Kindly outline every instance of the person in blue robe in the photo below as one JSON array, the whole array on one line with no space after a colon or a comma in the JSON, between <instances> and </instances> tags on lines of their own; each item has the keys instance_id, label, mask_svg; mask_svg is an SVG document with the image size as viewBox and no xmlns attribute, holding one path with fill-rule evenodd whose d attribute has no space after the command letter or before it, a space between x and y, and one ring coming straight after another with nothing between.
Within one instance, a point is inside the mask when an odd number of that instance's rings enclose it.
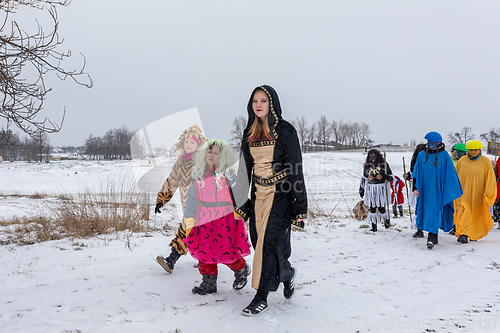
<instances>
[{"instance_id":1,"label":"person in blue robe","mask_svg":"<svg viewBox=\"0 0 500 333\"><path fill-rule=\"evenodd\" d=\"M438 234L439 228L448 233L452 228L454 219L454 200L462 196L463 191L457 173L450 156L446 151L441 135L436 132L429 132L424 138L428 140L426 149L418 154L413 174L414 182L414 192L417 199L416 212L417 218L416 223L418 236L423 237L423 231L428 231L427 247L431 249L438 244Z\"/></svg>"}]
</instances>

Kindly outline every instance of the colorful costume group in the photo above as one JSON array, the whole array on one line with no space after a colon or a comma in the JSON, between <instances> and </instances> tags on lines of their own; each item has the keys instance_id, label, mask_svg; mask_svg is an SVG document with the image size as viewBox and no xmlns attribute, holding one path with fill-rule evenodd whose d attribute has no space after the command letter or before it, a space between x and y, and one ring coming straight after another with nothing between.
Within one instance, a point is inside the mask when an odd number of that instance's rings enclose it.
<instances>
[{"instance_id":1,"label":"colorful costume group","mask_svg":"<svg viewBox=\"0 0 500 333\"><path fill-rule=\"evenodd\" d=\"M241 145L241 154L237 176L227 168L221 171L219 165L204 164L205 155L211 153L213 144L226 151L231 148L220 140L211 140L203 146L196 156L180 156L158 195L155 212L160 213L160 208L170 200L176 189L180 189L184 216L176 236L170 244L173 253L167 258L156 258L164 269L171 272L179 256L188 252L199 261L199 270L203 277L201 285L193 288L193 293L205 294L217 292L217 263L224 263L235 272L233 288L237 290L243 288L251 271L244 258L250 253L250 245L243 219L249 219L250 238L255 251L253 262L252 287L257 289L257 295L242 314L249 316L258 315L267 309L267 293L278 289L280 283L284 283L284 295L287 300L293 296L294 288L293 282L296 272L288 260L291 254L291 225L303 227L307 212L307 197L302 170L302 156L297 133L293 126L281 117L282 112L277 93L272 87L264 85L256 88L252 93L248 106L248 125L245 130ZM255 92L265 93L265 102L269 104L268 116L257 118L253 107L253 101ZM265 123L270 132L269 136L249 140L250 129L255 122ZM193 126L180 136L180 143L195 132L200 146L206 139ZM200 164L204 174L199 174Z\"/></svg>"},{"instance_id":2,"label":"colorful costume group","mask_svg":"<svg viewBox=\"0 0 500 333\"><path fill-rule=\"evenodd\" d=\"M457 241L461 243L468 243L468 241L481 239L491 231L493 224L490 208L497 198L497 180L489 159L481 155L482 144L476 140L472 140L466 144L456 144L453 149L454 162L446 151L440 134L436 132L429 132L425 137L428 141L425 149L418 154L412 174L413 178L415 194L417 198L416 213L416 224L418 231L412 236L416 238L424 237L423 231L429 231L427 245L431 249L438 243L437 230L441 229L446 232L454 228L451 234L457 235Z\"/></svg>"}]
</instances>

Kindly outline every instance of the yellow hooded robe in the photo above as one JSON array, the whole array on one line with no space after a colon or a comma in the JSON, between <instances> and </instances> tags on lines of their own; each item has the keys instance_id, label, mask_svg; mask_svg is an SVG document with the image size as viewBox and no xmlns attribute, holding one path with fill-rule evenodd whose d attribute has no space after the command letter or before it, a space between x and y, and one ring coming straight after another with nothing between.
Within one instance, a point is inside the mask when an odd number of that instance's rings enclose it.
<instances>
[{"instance_id":1,"label":"yellow hooded robe","mask_svg":"<svg viewBox=\"0 0 500 333\"><path fill-rule=\"evenodd\" d=\"M495 175L491 163L487 157L481 156L476 160L472 160L465 156L458 161L456 168L463 190L463 195L455 201L455 216L456 236L467 235L472 240L477 240L486 236L493 227L493 221L491 216L489 207L493 205L497 192Z\"/></svg>"}]
</instances>

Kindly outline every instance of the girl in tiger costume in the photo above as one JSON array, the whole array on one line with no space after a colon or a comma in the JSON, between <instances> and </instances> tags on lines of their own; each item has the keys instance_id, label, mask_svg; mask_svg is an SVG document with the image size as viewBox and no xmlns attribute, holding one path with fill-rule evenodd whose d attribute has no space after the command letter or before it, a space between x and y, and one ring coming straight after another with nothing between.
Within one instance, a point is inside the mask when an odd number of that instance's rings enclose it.
<instances>
[{"instance_id":1,"label":"girl in tiger costume","mask_svg":"<svg viewBox=\"0 0 500 333\"><path fill-rule=\"evenodd\" d=\"M182 133L176 145L175 151L181 150L177 160L173 166L170 174L158 194L156 202L155 213L161 213L161 208L170 201L176 190L179 189L181 198L182 212L185 209L187 192L192 182L191 176L198 147L204 144L207 140L198 125L193 125ZM171 252L168 257L157 256L157 261L167 273L172 273L176 262L183 255L188 254L188 249L183 240L186 236L186 231L185 220L183 216L175 238L170 242Z\"/></svg>"}]
</instances>

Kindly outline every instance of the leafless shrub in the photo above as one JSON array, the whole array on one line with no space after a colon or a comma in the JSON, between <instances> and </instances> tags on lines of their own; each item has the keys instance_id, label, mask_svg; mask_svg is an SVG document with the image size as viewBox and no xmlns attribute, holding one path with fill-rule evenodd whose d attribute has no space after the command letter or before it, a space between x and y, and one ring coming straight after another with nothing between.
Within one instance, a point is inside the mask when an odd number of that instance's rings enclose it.
<instances>
[{"instance_id":1,"label":"leafless shrub","mask_svg":"<svg viewBox=\"0 0 500 333\"><path fill-rule=\"evenodd\" d=\"M128 230L135 232L146 231L149 229L148 221L151 207L149 194L142 192L133 184L126 184L115 178L110 180L102 185L97 192L87 187L73 198L66 200L62 200L52 205L47 205L52 217L70 233L78 237L87 237L119 231Z\"/></svg>"},{"instance_id":2,"label":"leafless shrub","mask_svg":"<svg viewBox=\"0 0 500 333\"><path fill-rule=\"evenodd\" d=\"M62 239L65 235L64 230L49 218L41 216L37 216L35 217L15 217L8 221L4 219L0 222L0 225L4 226L1 233L0 244L4 245L9 244L29 245L31 244L53 240Z\"/></svg>"},{"instance_id":3,"label":"leafless shrub","mask_svg":"<svg viewBox=\"0 0 500 333\"><path fill-rule=\"evenodd\" d=\"M155 227L149 223L149 214L152 207L150 194L140 191L134 183L123 182L116 178L103 183L96 192L87 186L74 197L66 194L58 196L60 200L47 200L43 202L45 214L39 216L31 217L14 217L10 219L0 219L0 244L9 244L13 243L23 245L65 238L84 238L127 230L131 233L152 231Z\"/></svg>"},{"instance_id":4,"label":"leafless shrub","mask_svg":"<svg viewBox=\"0 0 500 333\"><path fill-rule=\"evenodd\" d=\"M46 193L42 193L34 192L36 193L28 197L31 199L43 199L47 197L47 194Z\"/></svg>"},{"instance_id":5,"label":"leafless shrub","mask_svg":"<svg viewBox=\"0 0 500 333\"><path fill-rule=\"evenodd\" d=\"M73 197L71 195L65 194L61 194L56 197L60 200L66 201L69 200L72 200Z\"/></svg>"}]
</instances>

